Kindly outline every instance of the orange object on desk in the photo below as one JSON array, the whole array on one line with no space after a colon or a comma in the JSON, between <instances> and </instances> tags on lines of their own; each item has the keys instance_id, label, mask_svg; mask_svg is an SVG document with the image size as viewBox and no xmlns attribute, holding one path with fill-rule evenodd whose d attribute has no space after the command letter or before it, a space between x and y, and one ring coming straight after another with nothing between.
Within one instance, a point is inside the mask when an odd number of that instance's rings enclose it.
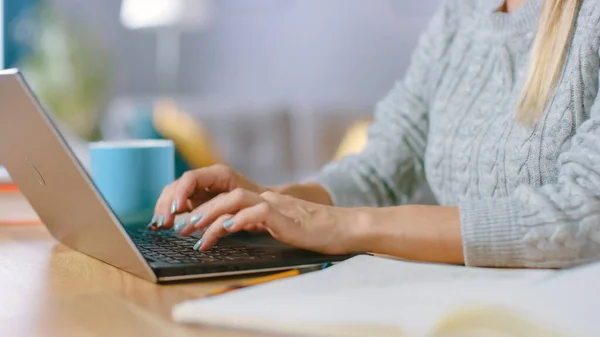
<instances>
[{"instance_id":1,"label":"orange object on desk","mask_svg":"<svg viewBox=\"0 0 600 337\"><path fill-rule=\"evenodd\" d=\"M299 275L302 273L298 270L291 270L289 271L275 274L257 278L255 279L251 279L242 283L232 285L212 291L209 295L212 296L223 294L232 291L240 289L247 287L261 284L281 279Z\"/></svg>"},{"instance_id":2,"label":"orange object on desk","mask_svg":"<svg viewBox=\"0 0 600 337\"><path fill-rule=\"evenodd\" d=\"M14 184L0 184L0 193L7 192L17 192L19 191L18 187Z\"/></svg>"}]
</instances>

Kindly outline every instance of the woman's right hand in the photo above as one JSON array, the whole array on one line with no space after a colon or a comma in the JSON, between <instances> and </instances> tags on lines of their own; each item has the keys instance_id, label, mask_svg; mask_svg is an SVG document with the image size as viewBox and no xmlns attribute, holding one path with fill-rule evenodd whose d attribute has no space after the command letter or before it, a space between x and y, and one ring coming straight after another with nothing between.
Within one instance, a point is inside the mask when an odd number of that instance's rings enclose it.
<instances>
[{"instance_id":1,"label":"woman's right hand","mask_svg":"<svg viewBox=\"0 0 600 337\"><path fill-rule=\"evenodd\" d=\"M155 214L148 228L157 229L168 229L174 226L175 215L192 211L197 207L223 192L230 192L237 188L242 188L259 194L268 191L268 189L252 182L247 179L227 166L218 164L211 166L189 171L185 173L178 179L164 188L155 207ZM192 217L187 221L193 221Z\"/></svg>"}]
</instances>

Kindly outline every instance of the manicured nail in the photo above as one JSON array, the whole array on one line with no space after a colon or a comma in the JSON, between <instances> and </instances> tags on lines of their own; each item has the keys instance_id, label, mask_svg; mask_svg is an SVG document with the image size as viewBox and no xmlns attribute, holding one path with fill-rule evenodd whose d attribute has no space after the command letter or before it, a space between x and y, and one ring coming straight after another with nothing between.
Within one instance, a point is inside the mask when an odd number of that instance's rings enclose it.
<instances>
[{"instance_id":1,"label":"manicured nail","mask_svg":"<svg viewBox=\"0 0 600 337\"><path fill-rule=\"evenodd\" d=\"M163 215L164 216L160 216L160 217L157 224L157 228L161 229L165 221L165 216Z\"/></svg>"},{"instance_id":2,"label":"manicured nail","mask_svg":"<svg viewBox=\"0 0 600 337\"><path fill-rule=\"evenodd\" d=\"M190 218L190 223L193 225L197 224L202 218L203 217L201 213L194 215Z\"/></svg>"},{"instance_id":3,"label":"manicured nail","mask_svg":"<svg viewBox=\"0 0 600 337\"><path fill-rule=\"evenodd\" d=\"M227 229L228 228L230 228L233 224L233 219L229 219L223 222L223 227Z\"/></svg>"},{"instance_id":4,"label":"manicured nail","mask_svg":"<svg viewBox=\"0 0 600 337\"><path fill-rule=\"evenodd\" d=\"M178 206L178 200L174 200L171 205L170 212L171 214L175 214L177 212Z\"/></svg>"},{"instance_id":5,"label":"manicured nail","mask_svg":"<svg viewBox=\"0 0 600 337\"><path fill-rule=\"evenodd\" d=\"M155 215L154 214L151 220L147 226L147 228L150 228L154 226L156 222L157 216Z\"/></svg>"},{"instance_id":6,"label":"manicured nail","mask_svg":"<svg viewBox=\"0 0 600 337\"><path fill-rule=\"evenodd\" d=\"M193 247L194 250L198 250L201 247L202 243L202 239L199 239Z\"/></svg>"},{"instance_id":7,"label":"manicured nail","mask_svg":"<svg viewBox=\"0 0 600 337\"><path fill-rule=\"evenodd\" d=\"M180 218L175 221L175 224L173 228L174 231L178 232L183 229L186 225L187 222L185 218Z\"/></svg>"}]
</instances>

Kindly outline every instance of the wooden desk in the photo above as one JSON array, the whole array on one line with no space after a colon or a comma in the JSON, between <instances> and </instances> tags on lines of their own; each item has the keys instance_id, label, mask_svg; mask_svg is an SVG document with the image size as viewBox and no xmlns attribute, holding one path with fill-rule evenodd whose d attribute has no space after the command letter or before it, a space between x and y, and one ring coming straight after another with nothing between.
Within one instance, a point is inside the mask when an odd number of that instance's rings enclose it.
<instances>
[{"instance_id":1,"label":"wooden desk","mask_svg":"<svg viewBox=\"0 0 600 337\"><path fill-rule=\"evenodd\" d=\"M170 309L178 302L203 296L213 288L224 285L227 281L206 281L173 285L155 285L82 254L66 248L53 239L43 225L0 225L0 336L20 337L25 336L76 336L80 337L109 336L139 336L143 337L164 336L253 336L252 334L176 324L170 320Z\"/></svg>"}]
</instances>

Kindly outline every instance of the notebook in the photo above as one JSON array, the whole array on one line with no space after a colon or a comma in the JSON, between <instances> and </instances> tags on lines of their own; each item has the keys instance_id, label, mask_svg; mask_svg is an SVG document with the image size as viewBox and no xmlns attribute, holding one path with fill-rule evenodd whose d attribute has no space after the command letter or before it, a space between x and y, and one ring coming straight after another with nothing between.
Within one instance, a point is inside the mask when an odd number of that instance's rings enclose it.
<instances>
[{"instance_id":1,"label":"notebook","mask_svg":"<svg viewBox=\"0 0 600 337\"><path fill-rule=\"evenodd\" d=\"M464 336L470 333L474 336L512 336L518 337L557 336L581 337L600 336L597 309L600 305L600 263L565 271L492 269L418 263L365 255L361 255L340 263L325 270L244 289L214 297L187 301L173 307L172 314L174 321L297 336Z\"/></svg>"}]
</instances>

